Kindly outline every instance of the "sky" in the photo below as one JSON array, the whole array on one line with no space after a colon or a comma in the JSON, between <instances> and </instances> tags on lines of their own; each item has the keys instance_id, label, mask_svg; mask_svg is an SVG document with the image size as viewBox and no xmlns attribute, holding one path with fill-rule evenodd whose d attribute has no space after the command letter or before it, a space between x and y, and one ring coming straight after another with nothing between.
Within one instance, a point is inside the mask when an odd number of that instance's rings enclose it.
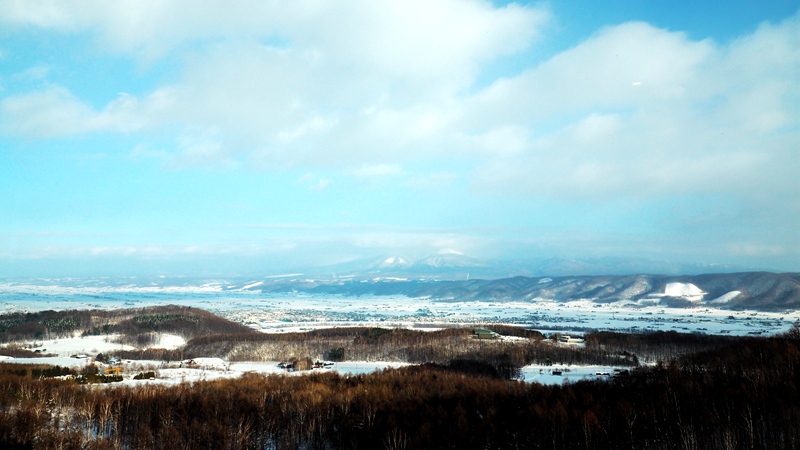
<instances>
[{"instance_id":1,"label":"sky","mask_svg":"<svg viewBox=\"0 0 800 450\"><path fill-rule=\"evenodd\" d=\"M203 1L173 0L0 0L0 276L59 276L141 274L276 274L364 259L400 256L412 260L452 250L491 261L555 258L626 258L800 272L800 1L587 1L515 2L474 0Z\"/></svg>"}]
</instances>

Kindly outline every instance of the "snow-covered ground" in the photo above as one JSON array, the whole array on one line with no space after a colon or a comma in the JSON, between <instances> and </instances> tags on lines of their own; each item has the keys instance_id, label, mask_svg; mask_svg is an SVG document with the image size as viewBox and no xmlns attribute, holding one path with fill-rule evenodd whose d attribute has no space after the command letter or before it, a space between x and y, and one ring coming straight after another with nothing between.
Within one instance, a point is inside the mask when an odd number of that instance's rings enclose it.
<instances>
[{"instance_id":1,"label":"snow-covered ground","mask_svg":"<svg viewBox=\"0 0 800 450\"><path fill-rule=\"evenodd\" d=\"M725 310L704 305L687 308L668 308L657 305L658 298L599 304L588 299L561 303L538 298L521 301L441 301L400 296L363 296L355 298L330 295L285 294L280 296L245 290L225 290L225 285L212 283L199 286L143 286L133 285L64 287L55 283L19 284L0 282L0 313L93 308L113 309L173 304L202 308L268 333L281 333L333 327L358 326L402 327L430 331L452 326L471 326L488 323L507 323L541 331L546 334L605 330L638 331L654 330L740 335L768 335L783 332L800 319L800 311L777 313ZM121 365L126 385L149 383L171 384L221 378L236 378L248 373L299 375L313 371L289 373L278 367L278 362L228 362L213 358L198 358L193 364L165 363L158 361L124 361ZM91 358L70 358L71 355L106 353L133 348L116 343L115 335L64 338L26 343L43 352L55 354L59 357L3 359L3 362L46 364L80 368L92 362ZM607 377L614 374L614 367L588 366L534 366L523 367L521 378L528 382L552 384ZM403 365L395 362L341 362L328 369L342 374L357 375ZM693 300L706 294L695 286L685 283L669 283L663 295ZM176 348L186 344L181 336L163 334L155 347ZM741 293L733 291L710 302L722 306ZM157 373L154 380L132 380L133 375L151 370ZM561 375L552 374L553 369L562 369Z\"/></svg>"},{"instance_id":2,"label":"snow-covered ground","mask_svg":"<svg viewBox=\"0 0 800 450\"><path fill-rule=\"evenodd\" d=\"M742 293L739 291L731 291L727 293L710 301L710 303L717 305L718 304L724 304L734 299Z\"/></svg>"},{"instance_id":3,"label":"snow-covered ground","mask_svg":"<svg viewBox=\"0 0 800 450\"><path fill-rule=\"evenodd\" d=\"M664 295L668 297L684 298L690 301L698 302L701 301L706 293L695 285L690 283L685 283L673 282L666 285Z\"/></svg>"},{"instance_id":4,"label":"snow-covered ground","mask_svg":"<svg viewBox=\"0 0 800 450\"><path fill-rule=\"evenodd\" d=\"M7 363L32 364L43 364L56 366L67 367L78 369L85 367L89 363L93 361L92 357L73 358L71 357L43 357L39 358L6 358L1 361L0 362Z\"/></svg>"},{"instance_id":5,"label":"snow-covered ground","mask_svg":"<svg viewBox=\"0 0 800 450\"><path fill-rule=\"evenodd\" d=\"M278 366L279 361L249 362L227 362L217 358L197 358L192 365L187 362L168 362L149 360L128 360L116 365L99 365L101 370L112 367L121 367L124 378L122 382L113 384L113 386L132 386L146 384L172 385L187 382L208 381L222 379L237 378L249 373L268 375L279 374L290 376L300 376L318 372L334 372L344 375L358 375L374 373L389 368L397 368L410 365L406 363L382 361L353 361L339 362L328 368L294 372L289 372ZM560 366L529 365L522 368L520 380L550 385L567 383L587 379L605 379L615 374L615 369L622 370L628 369L605 366ZM47 364L73 368L79 370L94 361L90 358L47 357L45 358L6 358L0 362L9 363ZM152 379L134 380L134 375L153 371L156 376ZM560 370L560 375L553 373Z\"/></svg>"},{"instance_id":6,"label":"snow-covered ground","mask_svg":"<svg viewBox=\"0 0 800 450\"><path fill-rule=\"evenodd\" d=\"M118 335L98 335L94 336L77 336L69 338L64 338L45 340L41 340L18 343L25 346L30 346L32 350L38 350L42 353L53 354L60 356L71 356L77 354L93 354L111 352L115 350L134 350L135 348L130 346L117 343Z\"/></svg>"},{"instance_id":7,"label":"snow-covered ground","mask_svg":"<svg viewBox=\"0 0 800 450\"><path fill-rule=\"evenodd\" d=\"M39 283L0 282L0 313L93 308L113 309L173 304L202 308L232 320L244 323L259 331L271 333L295 332L334 326L375 326L432 329L450 326L492 323L510 323L542 331L546 333L558 331L617 330L623 331L668 330L738 335L770 335L788 330L794 322L800 320L800 311L777 313L725 310L720 308L740 293L733 291L706 304L685 308L670 308L657 305L662 295L694 300L705 295L697 286L687 283L668 283L664 293L654 297L601 304L590 299L565 302L534 298L523 301L447 301L399 296L368 296L352 297L290 293L274 295L248 290L227 290L223 283L209 283L197 286L143 286L131 284L99 285L60 286L54 281L43 281ZM167 348L179 346L180 340L163 340L160 345Z\"/></svg>"},{"instance_id":8,"label":"snow-covered ground","mask_svg":"<svg viewBox=\"0 0 800 450\"><path fill-rule=\"evenodd\" d=\"M135 385L144 383L171 384L230 378L237 378L247 373L254 373L267 375L278 374L297 376L320 372L332 371L344 375L356 375L369 374L389 368L396 368L410 365L402 362L376 361L350 361L335 363L332 367L293 372L281 368L278 361L244 362L228 362L218 358L196 358L190 361L179 361L169 362L150 360L126 360L114 365L96 363L92 358L52 357L34 358L14 358L4 357L0 362L5 363L46 364L72 368L79 370L90 364L98 364L100 371L113 367L120 367L125 380L117 385ZM154 379L136 380L132 378L140 373L145 373L151 371L156 372Z\"/></svg>"},{"instance_id":9,"label":"snow-covered ground","mask_svg":"<svg viewBox=\"0 0 800 450\"><path fill-rule=\"evenodd\" d=\"M152 348L175 349L180 347L184 345L187 341L181 336L170 334L161 334L159 342L154 345L151 345Z\"/></svg>"},{"instance_id":10,"label":"snow-covered ground","mask_svg":"<svg viewBox=\"0 0 800 450\"><path fill-rule=\"evenodd\" d=\"M521 368L521 375L520 379L529 382L534 382L548 385L569 383L582 380L603 379L607 379L622 371L626 371L630 369L626 367L617 367L588 365L584 366L580 365L572 365L566 366L556 365L552 366L536 365L528 365Z\"/></svg>"},{"instance_id":11,"label":"snow-covered ground","mask_svg":"<svg viewBox=\"0 0 800 450\"><path fill-rule=\"evenodd\" d=\"M426 299L409 299L404 297L350 298L320 298L311 297L288 300L274 300L274 304L263 308L245 308L214 311L224 317L247 324L260 331L268 333L296 332L328 327L361 326L398 327L430 330L450 326L465 326L488 323L510 323L547 333L570 331L584 332L590 330L703 332L709 334L752 335L768 335L787 331L800 317L800 312L778 313L724 310L710 307L672 308L635 303L597 304L588 300L561 303L543 300L532 302L439 302Z\"/></svg>"},{"instance_id":12,"label":"snow-covered ground","mask_svg":"<svg viewBox=\"0 0 800 450\"><path fill-rule=\"evenodd\" d=\"M282 374L292 376L304 375L320 371L331 371L344 375L354 375L369 374L389 368L396 368L409 365L408 363L385 361L352 361L338 362L328 368L294 372L289 372L278 366L279 361L228 362L218 358L196 358L192 360L167 362L155 360L124 360L117 364L102 364L95 361L92 356L76 358L70 355L82 355L87 347L96 347L115 337L114 335L64 339L53 341L45 341L48 346L58 350L59 357L25 358L2 357L1 363L46 364L72 368L79 370L90 364L97 364L101 371L113 367L121 367L124 381L113 385L131 386L149 383L170 385L179 383L240 377L247 373L268 374ZM558 384L585 378L596 378L596 372L613 373L613 367L589 366L551 366L532 365L523 367L521 380L546 384ZM156 375L154 379L134 380L133 376L153 370ZM561 376L552 374L553 369L560 369L564 371Z\"/></svg>"}]
</instances>

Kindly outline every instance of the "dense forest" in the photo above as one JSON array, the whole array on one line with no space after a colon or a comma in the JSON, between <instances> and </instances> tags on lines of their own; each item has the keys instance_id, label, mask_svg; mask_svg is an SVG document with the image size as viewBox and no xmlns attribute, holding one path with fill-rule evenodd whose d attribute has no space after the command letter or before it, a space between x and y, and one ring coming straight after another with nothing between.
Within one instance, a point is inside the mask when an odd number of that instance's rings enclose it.
<instances>
[{"instance_id":1,"label":"dense forest","mask_svg":"<svg viewBox=\"0 0 800 450\"><path fill-rule=\"evenodd\" d=\"M366 360L399 361L417 364L431 362L442 364L455 359L471 359L490 360L497 367L510 364L516 366L534 363L591 364L634 366L640 363L669 360L687 353L718 347L728 341L729 337L666 332L635 334L608 332L587 332L585 346L555 346L539 332L514 326L492 324L484 326L499 335L512 339L475 340L472 328L447 328L437 331L356 327L327 329L301 333L269 334L257 332L244 325L217 316L201 309L168 305L155 307L112 310L45 311L34 313L17 313L0 315L0 344L81 335L113 334L118 342L134 346L137 350L118 350L108 355L128 359L150 359L173 361L199 357L217 357L232 361L288 360L294 358L308 358L314 360ZM179 349L149 348L163 333L178 334L189 341ZM17 345L8 345L0 348L0 355L19 357L41 356Z\"/></svg>"},{"instance_id":2,"label":"dense forest","mask_svg":"<svg viewBox=\"0 0 800 450\"><path fill-rule=\"evenodd\" d=\"M242 378L172 386L144 385L136 388L89 385L48 377L43 368L0 364L0 448L127 449L401 449L424 448L495 449L733 449L800 448L800 333L796 330L780 337L708 339L681 335L661 336L681 345L685 352L667 363L635 368L627 375L603 381L584 381L559 387L503 380L486 361L456 360L443 364L426 364L369 375L343 376L332 373L316 373L298 377L249 375ZM609 345L625 341L624 335L598 336ZM631 341L646 348L652 337L637 336Z\"/></svg>"},{"instance_id":3,"label":"dense forest","mask_svg":"<svg viewBox=\"0 0 800 450\"><path fill-rule=\"evenodd\" d=\"M469 359L492 360L494 364L509 363L518 366L538 362L556 361L566 364L598 364L631 366L639 363L634 355L618 349L608 350L598 345L584 346L556 346L539 332L504 325L486 325L487 328L501 336L514 339L476 339L473 328L447 328L435 331L423 331L403 329L369 328L339 328L318 330L304 333L271 334L255 333L232 335L209 335L190 340L181 350L183 357L214 356L234 361L273 360L285 360L294 357L304 357L337 361L347 360L398 361L413 363L435 362L442 363L455 359ZM178 359L179 354L165 352L164 356Z\"/></svg>"},{"instance_id":4,"label":"dense forest","mask_svg":"<svg viewBox=\"0 0 800 450\"><path fill-rule=\"evenodd\" d=\"M309 358L313 360L398 361L417 364L431 362L442 364L455 359L481 360L495 365L510 364L518 367L529 364L589 364L623 366L635 366L641 363L672 360L686 354L722 347L740 338L734 337L659 331L646 333L590 332L585 335L585 345L553 345L560 335L556 334L547 337L536 331L505 325L484 326L506 339L476 339L471 328L447 328L436 331L356 327L324 329L301 333L267 334L257 332L201 336L191 340L178 350L153 349L132 351L116 351L114 355L127 359L153 359L171 361L207 356L219 357L231 361L278 361L296 358Z\"/></svg>"},{"instance_id":5,"label":"dense forest","mask_svg":"<svg viewBox=\"0 0 800 450\"><path fill-rule=\"evenodd\" d=\"M170 305L135 308L112 310L79 310L57 311L50 310L31 313L13 313L0 315L0 343L27 340L38 340L71 337L76 333L86 335L119 334L123 343L139 347L146 347L154 341L159 333L173 333L188 339L211 334L227 334L250 333L254 331L245 325L227 320L202 309Z\"/></svg>"}]
</instances>

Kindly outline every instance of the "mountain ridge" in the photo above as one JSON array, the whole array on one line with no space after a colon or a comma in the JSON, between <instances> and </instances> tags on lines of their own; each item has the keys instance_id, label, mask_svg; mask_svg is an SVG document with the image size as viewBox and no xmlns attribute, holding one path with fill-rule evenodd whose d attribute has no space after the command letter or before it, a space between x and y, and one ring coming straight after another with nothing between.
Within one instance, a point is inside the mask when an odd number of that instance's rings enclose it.
<instances>
[{"instance_id":1,"label":"mountain ridge","mask_svg":"<svg viewBox=\"0 0 800 450\"><path fill-rule=\"evenodd\" d=\"M610 303L621 302L632 305L658 305L668 307L712 306L717 308L734 310L747 309L776 311L800 309L800 273L740 272L726 274L674 275L635 274L631 275L591 275L552 277L533 277L519 276L497 279L444 280L390 278L313 280L308 279L272 280L252 289L267 293L301 292L305 293L350 296L377 295L375 296L402 295L413 298L428 298L444 301L529 301L552 300L559 302L590 300L597 303Z\"/></svg>"},{"instance_id":2,"label":"mountain ridge","mask_svg":"<svg viewBox=\"0 0 800 450\"><path fill-rule=\"evenodd\" d=\"M510 278L516 276L555 276L655 274L678 276L689 274L693 275L717 273L730 273L760 271L775 271L765 267L748 267L706 263L680 263L633 257L610 257L576 258L551 257L541 258L534 257L511 260L496 260L472 256L453 249L443 249L438 252L418 257L407 255L391 254L379 255L323 266L297 268L297 271L312 277L354 277L367 279L371 277L422 278L428 277L440 280L461 280L471 278Z\"/></svg>"}]
</instances>

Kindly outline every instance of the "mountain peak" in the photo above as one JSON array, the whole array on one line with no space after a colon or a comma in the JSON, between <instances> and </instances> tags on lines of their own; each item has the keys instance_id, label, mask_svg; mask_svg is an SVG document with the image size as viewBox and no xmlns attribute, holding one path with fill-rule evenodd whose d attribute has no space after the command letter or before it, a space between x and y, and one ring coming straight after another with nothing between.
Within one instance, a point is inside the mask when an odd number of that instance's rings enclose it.
<instances>
[{"instance_id":1,"label":"mountain peak","mask_svg":"<svg viewBox=\"0 0 800 450\"><path fill-rule=\"evenodd\" d=\"M402 257L396 256L389 256L381 261L374 265L374 268L398 268L407 267L411 265L409 261Z\"/></svg>"}]
</instances>

